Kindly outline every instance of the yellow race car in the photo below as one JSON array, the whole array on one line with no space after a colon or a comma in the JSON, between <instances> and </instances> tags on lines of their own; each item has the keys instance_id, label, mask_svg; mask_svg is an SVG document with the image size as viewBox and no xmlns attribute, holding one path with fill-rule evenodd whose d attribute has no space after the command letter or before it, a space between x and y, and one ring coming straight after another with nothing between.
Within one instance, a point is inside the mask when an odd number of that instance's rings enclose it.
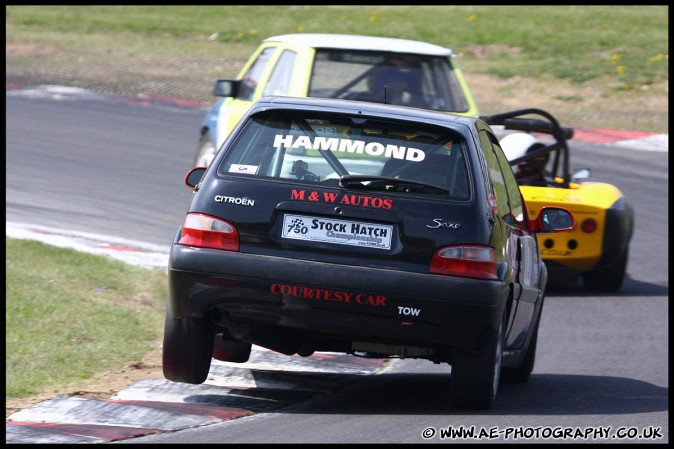
<instances>
[{"instance_id":1,"label":"yellow race car","mask_svg":"<svg viewBox=\"0 0 674 449\"><path fill-rule=\"evenodd\" d=\"M573 129L560 126L556 119L544 110L529 108L483 117L491 125L503 125L504 129L517 131L500 138L500 143L515 173L532 218L535 218L543 205L556 205L570 210L576 219L577 226L572 232L543 234L538 236L541 255L548 268L550 286L574 287L580 275L586 288L593 291L613 292L619 290L622 284L628 263L629 245L633 233L634 217L633 209L618 187L607 183L583 181L591 174L587 168L571 174L568 141L573 137ZM553 139L539 139L533 136L537 133L548 135Z\"/></svg>"}]
</instances>

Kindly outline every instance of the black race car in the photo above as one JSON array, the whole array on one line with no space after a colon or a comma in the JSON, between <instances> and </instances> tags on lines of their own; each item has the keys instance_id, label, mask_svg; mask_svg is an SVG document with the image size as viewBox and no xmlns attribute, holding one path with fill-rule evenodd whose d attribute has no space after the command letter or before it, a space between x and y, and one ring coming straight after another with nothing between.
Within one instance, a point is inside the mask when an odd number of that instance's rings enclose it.
<instances>
[{"instance_id":1,"label":"black race car","mask_svg":"<svg viewBox=\"0 0 674 449\"><path fill-rule=\"evenodd\" d=\"M206 381L212 358L232 362L247 362L253 344L289 355L309 356L316 351L338 352L367 357L419 358L451 364L451 400L456 407L485 409L493 407L501 376L524 382L533 369L537 336L547 276L535 233L570 230L576 225L571 214L561 207L540 208L536 220L531 220L513 172L491 128L481 119L389 105L340 100L267 96L254 104L224 143L209 168L193 168L185 181L195 192L183 224L174 238L169 263L170 297L167 305L162 368L168 380L197 384Z\"/></svg>"}]
</instances>

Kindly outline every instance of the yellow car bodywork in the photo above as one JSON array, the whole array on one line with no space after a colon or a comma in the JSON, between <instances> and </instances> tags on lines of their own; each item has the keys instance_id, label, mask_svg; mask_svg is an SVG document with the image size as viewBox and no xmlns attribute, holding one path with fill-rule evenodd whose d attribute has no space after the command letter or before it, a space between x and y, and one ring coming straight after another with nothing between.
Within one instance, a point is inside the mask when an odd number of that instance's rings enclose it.
<instances>
[{"instance_id":1,"label":"yellow car bodywork","mask_svg":"<svg viewBox=\"0 0 674 449\"><path fill-rule=\"evenodd\" d=\"M607 211L623 196L620 190L611 184L592 182L575 183L571 182L568 188L545 187L539 186L520 186L532 219L536 218L541 207L546 206L556 206L563 207L572 212L576 221L576 227L573 231L560 233L548 233L538 235L540 251L544 261L553 261L574 270L581 272L589 271L595 268L603 253L604 237L606 229L606 219ZM583 230L582 223L587 219L595 219L596 227L593 232L588 233Z\"/></svg>"}]
</instances>

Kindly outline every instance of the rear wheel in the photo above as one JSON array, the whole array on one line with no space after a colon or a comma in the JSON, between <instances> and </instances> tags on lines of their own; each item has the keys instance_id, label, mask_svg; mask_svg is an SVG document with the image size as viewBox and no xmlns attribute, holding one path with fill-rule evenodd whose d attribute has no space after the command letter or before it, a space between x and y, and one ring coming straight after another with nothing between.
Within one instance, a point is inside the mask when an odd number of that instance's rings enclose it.
<instances>
[{"instance_id":1,"label":"rear wheel","mask_svg":"<svg viewBox=\"0 0 674 449\"><path fill-rule=\"evenodd\" d=\"M587 288L592 291L614 292L620 289L623 281L626 270L629 250L626 248L619 258L611 265L598 267L591 271L583 274L584 283Z\"/></svg>"},{"instance_id":2,"label":"rear wheel","mask_svg":"<svg viewBox=\"0 0 674 449\"><path fill-rule=\"evenodd\" d=\"M221 334L215 335L213 353L213 358L218 360L227 362L244 363L248 361L251 353L252 344L241 341L237 341L230 337L228 333Z\"/></svg>"},{"instance_id":3,"label":"rear wheel","mask_svg":"<svg viewBox=\"0 0 674 449\"><path fill-rule=\"evenodd\" d=\"M500 379L504 332L504 326L502 320L499 327L482 352L476 353L465 351L456 351L453 356L451 375L451 399L454 407L469 409L493 409Z\"/></svg>"},{"instance_id":4,"label":"rear wheel","mask_svg":"<svg viewBox=\"0 0 674 449\"><path fill-rule=\"evenodd\" d=\"M504 367L502 368L501 377L504 381L515 383L522 383L527 382L534 367L537 344L539 323L540 323L540 316L539 319L536 323L532 336L524 358L520 366L516 368Z\"/></svg>"},{"instance_id":5,"label":"rear wheel","mask_svg":"<svg viewBox=\"0 0 674 449\"><path fill-rule=\"evenodd\" d=\"M191 318L181 319L173 319L167 304L165 322L163 348L163 373L165 378L172 381L194 384L201 384L206 380L211 364L214 342L214 335L209 322L204 319Z\"/></svg>"}]
</instances>

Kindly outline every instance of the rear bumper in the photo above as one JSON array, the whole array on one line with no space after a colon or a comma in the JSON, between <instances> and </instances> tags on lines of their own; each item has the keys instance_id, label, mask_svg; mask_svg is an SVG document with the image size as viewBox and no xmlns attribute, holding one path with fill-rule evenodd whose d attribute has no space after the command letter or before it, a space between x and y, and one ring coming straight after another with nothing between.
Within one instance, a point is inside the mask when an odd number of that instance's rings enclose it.
<instances>
[{"instance_id":1,"label":"rear bumper","mask_svg":"<svg viewBox=\"0 0 674 449\"><path fill-rule=\"evenodd\" d=\"M231 334L237 338L265 346L265 339L312 341L315 350L339 350L353 346L353 342L431 348L442 351L456 347L479 350L483 340L497 328L509 293L503 281L488 281L310 261L188 247L173 244L169 269L171 312L175 318L208 317L217 325L228 328Z\"/></svg>"}]
</instances>

